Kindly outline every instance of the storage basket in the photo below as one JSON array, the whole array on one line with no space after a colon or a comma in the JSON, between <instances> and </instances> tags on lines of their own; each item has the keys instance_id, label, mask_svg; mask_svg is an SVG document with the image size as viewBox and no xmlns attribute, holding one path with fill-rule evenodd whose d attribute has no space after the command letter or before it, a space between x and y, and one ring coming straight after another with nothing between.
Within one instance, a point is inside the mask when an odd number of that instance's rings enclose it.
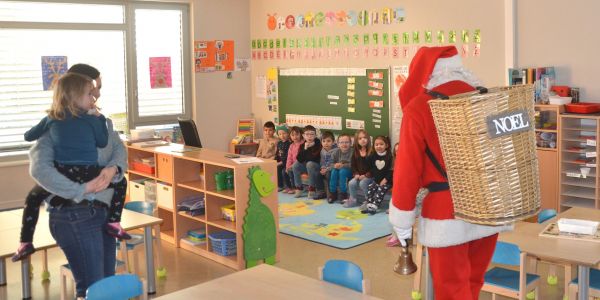
<instances>
[{"instance_id":1,"label":"storage basket","mask_svg":"<svg viewBox=\"0 0 600 300\"><path fill-rule=\"evenodd\" d=\"M213 233L208 235L212 251L217 254L223 256L228 256L233 255L237 253L236 236L233 232L222 231Z\"/></svg>"},{"instance_id":2,"label":"storage basket","mask_svg":"<svg viewBox=\"0 0 600 300\"><path fill-rule=\"evenodd\" d=\"M520 85L511 87L492 88L486 93L473 92L454 96L446 100L431 100L429 103L437 130L445 164L454 206L455 217L471 223L490 225L501 225L528 218L536 214L540 208L540 198L538 164L535 147L534 118L534 94L532 85ZM501 136L492 136L500 132Z\"/></svg>"},{"instance_id":3,"label":"storage basket","mask_svg":"<svg viewBox=\"0 0 600 300\"><path fill-rule=\"evenodd\" d=\"M230 205L221 206L221 211L223 219L234 222L235 220L235 204L228 204Z\"/></svg>"}]
</instances>

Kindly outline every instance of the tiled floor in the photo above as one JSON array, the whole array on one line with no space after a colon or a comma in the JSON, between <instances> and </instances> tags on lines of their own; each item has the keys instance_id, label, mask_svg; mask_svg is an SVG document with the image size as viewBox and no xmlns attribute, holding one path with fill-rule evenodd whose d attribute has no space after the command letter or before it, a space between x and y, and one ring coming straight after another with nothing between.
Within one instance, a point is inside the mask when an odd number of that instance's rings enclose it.
<instances>
[{"instance_id":1,"label":"tiled floor","mask_svg":"<svg viewBox=\"0 0 600 300\"><path fill-rule=\"evenodd\" d=\"M380 239L348 250L340 250L281 234L281 242L280 246L281 259L276 266L304 275L317 278L317 267L324 264L326 260L336 258L350 260L360 265L366 276L372 282L372 294L383 299L410 299L410 292L412 288L413 276L401 276L394 273L392 268L399 254L399 248L385 248L385 238ZM232 273L233 270L182 249L177 249L167 243L163 243L163 255L168 274L166 279L157 281L157 295L162 295ZM32 289L33 299L59 299L60 292L59 267L65 260L61 251L55 248L49 251L51 282L41 283L40 275L41 267L41 255L35 254L33 259L34 269L34 277L32 283ZM0 288L0 299L21 299L21 289L19 264L8 262L7 270L8 280L8 285ZM539 299L549 300L562 299L562 286L549 286L543 281ZM545 280L547 265L539 264L539 270ZM480 299L491 299L490 294L482 293ZM143 259L139 262L143 266ZM562 282L561 276L558 282Z\"/></svg>"}]
</instances>

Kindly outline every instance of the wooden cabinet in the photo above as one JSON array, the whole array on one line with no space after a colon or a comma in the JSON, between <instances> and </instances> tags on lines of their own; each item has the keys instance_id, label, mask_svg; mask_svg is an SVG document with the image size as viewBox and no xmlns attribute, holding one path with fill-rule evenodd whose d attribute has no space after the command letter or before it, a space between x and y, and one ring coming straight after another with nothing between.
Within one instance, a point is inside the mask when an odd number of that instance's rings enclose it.
<instances>
[{"instance_id":1,"label":"wooden cabinet","mask_svg":"<svg viewBox=\"0 0 600 300\"><path fill-rule=\"evenodd\" d=\"M559 210L559 193L558 189L559 177L559 156L557 151L560 147L560 139L558 138L560 125L560 115L563 111L563 105L535 105L535 115L536 149L539 165L541 200L542 209L549 208Z\"/></svg>"},{"instance_id":2,"label":"wooden cabinet","mask_svg":"<svg viewBox=\"0 0 600 300\"><path fill-rule=\"evenodd\" d=\"M559 163L560 181L559 189L560 197L560 211L572 207L599 208L598 178L597 157L598 150L597 139L599 132L599 126L600 116L588 115L562 114L560 118L561 127L559 136L560 142Z\"/></svg>"},{"instance_id":3,"label":"wooden cabinet","mask_svg":"<svg viewBox=\"0 0 600 300\"><path fill-rule=\"evenodd\" d=\"M243 269L247 266L244 257L244 241L242 237L244 222L249 201L249 196L251 183L248 177L249 168L256 165L276 179L276 162L270 161L254 164L238 164L224 156L228 153L206 149L198 149L194 151L179 152L183 146L173 145L151 148L142 148L134 146L128 146L130 167L132 162L154 157L156 164L155 172L146 173L135 170L129 170L130 180L146 178L157 182L157 190L158 216L164 220L161 226L161 239L184 249L226 265L235 269ZM229 256L222 256L212 251L211 245L208 237L206 243L195 246L180 241L187 236L188 230L204 230L207 235L221 231L235 233L237 253ZM205 211L202 215L192 216L184 212L177 212L177 204L191 197L204 197ZM261 198L262 203L266 205L273 215L278 235L278 201L276 188L270 195ZM226 171L233 174L233 189L224 189L216 183L215 174ZM221 207L232 205L235 210L234 220L230 221L223 218ZM172 198L165 200L169 193ZM277 251L276 260L280 259ZM166 189L163 193L161 186Z\"/></svg>"}]
</instances>

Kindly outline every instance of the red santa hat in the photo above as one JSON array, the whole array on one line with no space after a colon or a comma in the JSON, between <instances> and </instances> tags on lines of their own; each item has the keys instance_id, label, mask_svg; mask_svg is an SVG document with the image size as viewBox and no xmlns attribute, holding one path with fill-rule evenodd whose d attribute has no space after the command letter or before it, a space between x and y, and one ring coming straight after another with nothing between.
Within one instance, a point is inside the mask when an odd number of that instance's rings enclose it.
<instances>
[{"instance_id":1,"label":"red santa hat","mask_svg":"<svg viewBox=\"0 0 600 300\"><path fill-rule=\"evenodd\" d=\"M409 69L409 75L406 81L402 86L399 92L400 102L403 108L415 97L422 93L426 92L425 86L426 86L432 73L446 69L461 67L462 63L455 46L445 46L443 47L421 47L417 52L411 62Z\"/></svg>"}]
</instances>

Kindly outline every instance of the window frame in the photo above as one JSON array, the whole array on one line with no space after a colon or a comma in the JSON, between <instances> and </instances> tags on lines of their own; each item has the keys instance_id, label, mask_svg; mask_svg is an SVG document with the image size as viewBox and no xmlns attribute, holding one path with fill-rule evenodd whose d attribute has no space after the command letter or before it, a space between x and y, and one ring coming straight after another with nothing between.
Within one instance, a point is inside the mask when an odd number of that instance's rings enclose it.
<instances>
[{"instance_id":1,"label":"window frame","mask_svg":"<svg viewBox=\"0 0 600 300\"><path fill-rule=\"evenodd\" d=\"M124 36L123 42L125 50L124 56L125 64L126 96L126 111L128 128L133 128L144 126L175 124L178 117L191 118L193 108L192 99L193 87L192 89L193 76L191 65L191 40L190 3L174 3L131 1L85 1L73 0L69 1L61 0L43 0L37 1L9 0L19 2L35 2L58 3L122 5L124 16L122 24L106 23L45 22L15 21L0 21L0 28L9 29L58 30L95 30L122 31ZM136 55L135 42L135 9L180 10L182 14L182 29L181 33L182 45L182 71L183 113L179 114L140 117L138 112ZM0 151L0 163L20 161L26 158L25 150L16 150Z\"/></svg>"}]
</instances>

